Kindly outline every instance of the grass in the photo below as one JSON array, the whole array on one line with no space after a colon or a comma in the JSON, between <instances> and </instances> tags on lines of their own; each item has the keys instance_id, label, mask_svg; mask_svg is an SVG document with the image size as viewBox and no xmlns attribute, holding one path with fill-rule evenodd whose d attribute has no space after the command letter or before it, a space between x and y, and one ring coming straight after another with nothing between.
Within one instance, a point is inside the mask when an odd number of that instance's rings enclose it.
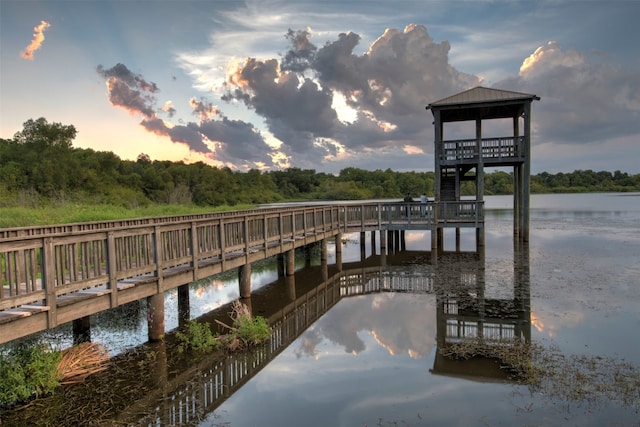
<instances>
[{"instance_id":1,"label":"grass","mask_svg":"<svg viewBox=\"0 0 640 427\"><path fill-rule=\"evenodd\" d=\"M63 203L50 206L35 207L17 206L4 207L0 208L0 228L24 227L46 225L115 220L131 218L152 217L209 213L236 210L253 209L253 205L220 206L214 207L203 207L192 205L152 205L130 209L119 206L102 204L96 205L77 203Z\"/></svg>"}]
</instances>

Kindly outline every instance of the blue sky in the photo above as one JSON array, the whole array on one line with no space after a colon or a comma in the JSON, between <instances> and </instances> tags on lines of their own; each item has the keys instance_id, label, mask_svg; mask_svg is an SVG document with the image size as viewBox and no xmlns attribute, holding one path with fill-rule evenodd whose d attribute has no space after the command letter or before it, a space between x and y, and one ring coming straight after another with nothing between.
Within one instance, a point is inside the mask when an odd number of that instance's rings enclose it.
<instances>
[{"instance_id":1,"label":"blue sky","mask_svg":"<svg viewBox=\"0 0 640 427\"><path fill-rule=\"evenodd\" d=\"M586 169L640 173L640 56L639 1L387 1L224 1L164 0L120 1L0 0L0 138L11 138L27 119L45 117L48 121L74 125L79 132L73 146L113 152L124 159L134 159L143 152L155 160L199 162L241 170L297 167L335 173L346 167L421 171L433 170L433 118L425 105L478 85L534 94L541 98L533 107L532 172L564 172Z\"/></svg>"}]
</instances>

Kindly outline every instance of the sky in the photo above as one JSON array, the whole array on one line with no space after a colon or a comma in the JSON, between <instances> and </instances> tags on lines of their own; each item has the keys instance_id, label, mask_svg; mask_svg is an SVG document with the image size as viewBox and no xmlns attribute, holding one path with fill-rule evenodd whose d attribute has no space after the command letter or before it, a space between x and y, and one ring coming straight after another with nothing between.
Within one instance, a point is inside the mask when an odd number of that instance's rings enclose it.
<instances>
[{"instance_id":1,"label":"sky","mask_svg":"<svg viewBox=\"0 0 640 427\"><path fill-rule=\"evenodd\" d=\"M154 160L197 162L239 170L275 170L293 167L335 174L349 166L368 170L433 171L433 117L426 105L476 86L481 86L538 95L532 110L532 173L554 173L588 169L640 173L640 31L640 1L544 1L488 0L475 1L385 0L321 1L291 0L65 0L0 0L0 138L13 138L27 120L44 117L48 122L74 126L78 132L73 147L113 152L124 160L134 160L142 153ZM445 138L473 138L476 127L446 129Z\"/></svg>"}]
</instances>

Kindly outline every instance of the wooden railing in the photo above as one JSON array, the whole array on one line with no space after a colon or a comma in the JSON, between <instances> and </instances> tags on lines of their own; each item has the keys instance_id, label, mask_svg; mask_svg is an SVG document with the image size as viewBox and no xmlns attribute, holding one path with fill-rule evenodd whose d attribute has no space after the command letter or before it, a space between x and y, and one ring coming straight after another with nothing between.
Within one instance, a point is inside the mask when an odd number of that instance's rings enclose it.
<instances>
[{"instance_id":1,"label":"wooden railing","mask_svg":"<svg viewBox=\"0 0 640 427\"><path fill-rule=\"evenodd\" d=\"M523 136L517 137L484 138L480 140L480 147L477 139L454 140L442 142L442 148L439 161L443 164L454 163L477 162L482 156L482 160L487 163L498 163L508 161L524 161L524 156L525 152L524 147L525 139Z\"/></svg>"},{"instance_id":2,"label":"wooden railing","mask_svg":"<svg viewBox=\"0 0 640 427\"><path fill-rule=\"evenodd\" d=\"M264 209L218 214L155 218L15 229L3 229L0 233L0 324L9 319L44 312L48 315L29 329L43 329L184 284L335 235L341 232L338 206L320 206L277 209ZM75 300L101 296L101 301L74 313L56 313L56 308ZM10 339L3 332L0 343ZM123 292L135 287L137 292Z\"/></svg>"},{"instance_id":3,"label":"wooden railing","mask_svg":"<svg viewBox=\"0 0 640 427\"><path fill-rule=\"evenodd\" d=\"M0 229L0 343L149 296L342 233L376 230L434 230L438 227L483 227L483 202L462 201L433 203L403 202L321 205L259 209L211 214L151 218L7 229ZM5 324L22 317L31 317L19 330Z\"/></svg>"},{"instance_id":4,"label":"wooden railing","mask_svg":"<svg viewBox=\"0 0 640 427\"><path fill-rule=\"evenodd\" d=\"M484 203L480 201L459 201L429 202L425 204L418 202L399 202L352 204L344 205L341 214L343 232L353 232L373 230L432 230L438 227L482 227L484 222Z\"/></svg>"}]
</instances>

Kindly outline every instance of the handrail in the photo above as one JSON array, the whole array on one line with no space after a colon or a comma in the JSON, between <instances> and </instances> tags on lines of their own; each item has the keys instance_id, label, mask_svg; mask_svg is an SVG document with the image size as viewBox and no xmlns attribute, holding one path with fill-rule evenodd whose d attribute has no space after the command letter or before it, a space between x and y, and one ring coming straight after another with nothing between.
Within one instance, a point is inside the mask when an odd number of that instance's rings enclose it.
<instances>
[{"instance_id":1,"label":"handrail","mask_svg":"<svg viewBox=\"0 0 640 427\"><path fill-rule=\"evenodd\" d=\"M463 161L477 161L481 155L482 159L488 161L517 160L524 160L525 150L524 151L525 136L498 137L477 139L451 140L441 141L442 147L440 154L440 162Z\"/></svg>"},{"instance_id":2,"label":"handrail","mask_svg":"<svg viewBox=\"0 0 640 427\"><path fill-rule=\"evenodd\" d=\"M89 314L157 293L216 274L342 233L377 230L434 230L439 227L482 227L484 222L483 201L447 201L443 202L397 202L353 203L267 208L219 213L136 219L0 230L0 324L9 310L30 314L30 310L46 313L46 322L40 328L49 328L84 315L78 312L63 309L64 315L56 314L60 301L79 296L100 295L102 300L100 307L86 308ZM150 285L142 289L141 284Z\"/></svg>"},{"instance_id":3,"label":"handrail","mask_svg":"<svg viewBox=\"0 0 640 427\"><path fill-rule=\"evenodd\" d=\"M117 305L117 288L136 280L161 280L164 273L180 267L192 270L195 281L200 266L210 263L222 264L219 270L224 271L235 267L223 265L228 259L260 251L266 256L270 246L279 244L282 251L305 243L309 236L335 235L340 232L339 210L337 206L323 205L298 207L287 209L259 209L212 215L193 215L133 220L125 226L126 221L109 221L102 223L75 224L53 228L35 227L20 236L16 235L0 240L0 311L30 304L44 304L51 313L55 310L57 297L81 290L99 289L112 295L112 306ZM51 317L49 327L56 326Z\"/></svg>"}]
</instances>

